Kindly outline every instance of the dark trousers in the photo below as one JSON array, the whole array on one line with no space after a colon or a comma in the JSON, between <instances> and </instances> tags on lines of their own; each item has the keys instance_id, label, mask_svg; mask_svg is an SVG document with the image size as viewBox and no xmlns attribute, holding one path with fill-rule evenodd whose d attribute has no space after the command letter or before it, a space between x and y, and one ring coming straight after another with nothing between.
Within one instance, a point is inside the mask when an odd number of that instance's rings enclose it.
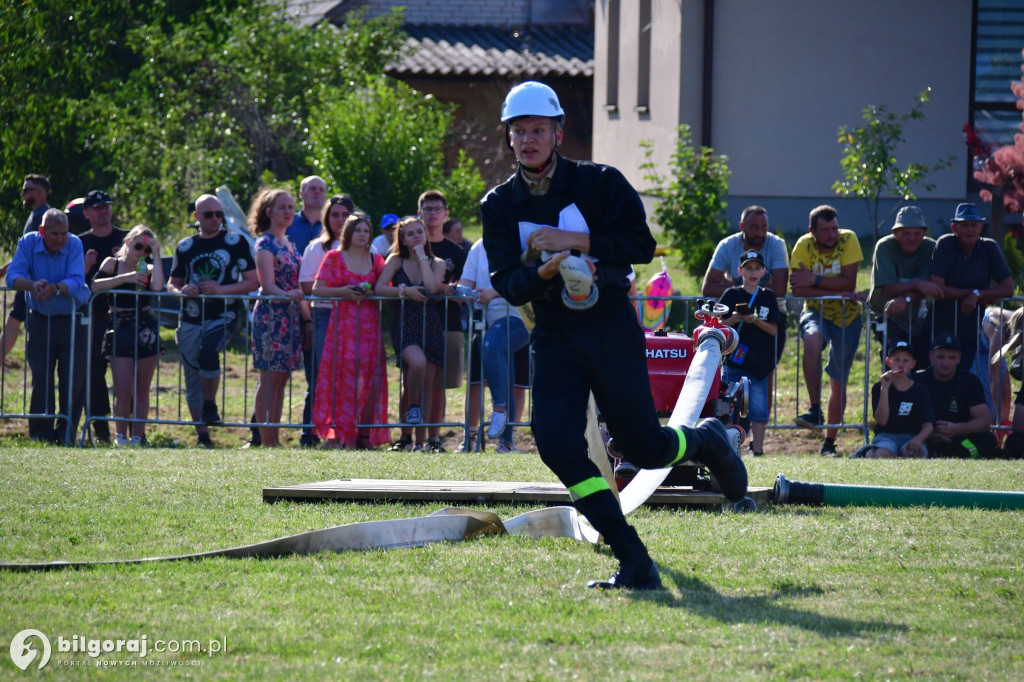
<instances>
[{"instance_id":1,"label":"dark trousers","mask_svg":"<svg viewBox=\"0 0 1024 682\"><path fill-rule=\"evenodd\" d=\"M591 390L619 451L630 461L644 468L662 468L675 459L678 451L678 440L673 430L661 426L656 413L647 372L644 337L634 310L626 297L609 303L598 318L569 326L549 329L539 326L534 330L531 345L534 356L533 412L532 427L541 458L568 488L602 474L588 456L585 435L587 406ZM601 517L614 518L617 514L609 512ZM618 510L616 519L626 520Z\"/></svg>"},{"instance_id":2,"label":"dark trousers","mask_svg":"<svg viewBox=\"0 0 1024 682\"><path fill-rule=\"evenodd\" d=\"M996 457L996 438L992 432L987 431L962 436L958 436L949 443L928 442L929 458L966 458L989 459Z\"/></svg>"},{"instance_id":3,"label":"dark trousers","mask_svg":"<svg viewBox=\"0 0 1024 682\"><path fill-rule=\"evenodd\" d=\"M310 424L312 419L312 411L316 385L318 358L315 358L314 346L302 351L304 371L307 387L304 403L303 414L303 424ZM303 436L312 436L312 428L306 427L302 429Z\"/></svg>"},{"instance_id":4,"label":"dark trousers","mask_svg":"<svg viewBox=\"0 0 1024 682\"><path fill-rule=\"evenodd\" d=\"M110 326L110 320L93 312L92 323L90 359L86 392L88 397L84 401L88 416L109 416L111 412L109 398L109 391L106 381L106 373L110 361L103 355L103 343L105 332ZM92 421L95 436L100 439L110 440L109 422L102 420Z\"/></svg>"},{"instance_id":5,"label":"dark trousers","mask_svg":"<svg viewBox=\"0 0 1024 682\"><path fill-rule=\"evenodd\" d=\"M26 360L32 374L32 390L29 411L34 414L63 415L69 419L71 424L70 439L66 438L68 420L58 420L55 430L53 417L29 419L29 436L41 440L53 440L70 444L74 442L83 406L86 366L86 327L79 325L80 315L57 315L50 317L29 311L26 322ZM57 376L56 386L60 396L59 410L56 403L54 377L55 371Z\"/></svg>"}]
</instances>

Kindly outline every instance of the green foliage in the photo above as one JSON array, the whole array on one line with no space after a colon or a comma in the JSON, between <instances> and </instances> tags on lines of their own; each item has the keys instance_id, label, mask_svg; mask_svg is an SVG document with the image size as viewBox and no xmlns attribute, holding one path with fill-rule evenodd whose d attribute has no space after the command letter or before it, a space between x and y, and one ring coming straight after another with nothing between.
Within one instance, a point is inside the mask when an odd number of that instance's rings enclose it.
<instances>
[{"instance_id":1,"label":"green foliage","mask_svg":"<svg viewBox=\"0 0 1024 682\"><path fill-rule=\"evenodd\" d=\"M1007 233L1004 237L1003 252L1014 281L1016 283L1015 287L1017 291L1024 290L1024 257L1019 246L1016 238L1013 234Z\"/></svg>"},{"instance_id":2,"label":"green foliage","mask_svg":"<svg viewBox=\"0 0 1024 682\"><path fill-rule=\"evenodd\" d=\"M714 246L727 233L729 225L725 215L730 174L727 156L715 154L712 148L694 146L690 126L685 124L677 128L676 147L669 163L670 176L663 175L653 160L654 141L645 139L639 143L645 154L645 161L640 168L645 172L644 179L651 183L648 193L660 199L653 210L653 219L661 227L673 246L679 248L688 271L695 276L702 276Z\"/></svg>"},{"instance_id":3,"label":"green foliage","mask_svg":"<svg viewBox=\"0 0 1024 682\"><path fill-rule=\"evenodd\" d=\"M98 186L114 193L119 224L146 222L162 232L184 224L186 202L201 192L226 183L243 203L258 188L264 171L285 179L307 174L309 111L317 102L334 99L368 74L379 74L402 43L399 13L364 22L362 13L351 13L341 31L331 26L301 27L287 16L283 0L234 1L162 0L138 4L122 0L57 0L8 3L0 10L0 84L7 96L1 99L0 170L0 227L10 238L25 219L16 194L23 174L38 171L52 176L54 206Z\"/></svg>"},{"instance_id":4,"label":"green foliage","mask_svg":"<svg viewBox=\"0 0 1024 682\"><path fill-rule=\"evenodd\" d=\"M438 188L445 191L451 213L458 216L475 214L475 206L484 192L483 180L468 156L460 152L458 165L450 177L444 174L445 161L442 147L452 128L452 107L439 102L431 96L422 94L400 81L380 77L372 79L315 108L310 121L309 144L313 152L311 161L317 172L355 197L361 207L376 216L389 212L404 214L416 213L418 196L427 189Z\"/></svg>"},{"instance_id":5,"label":"green foliage","mask_svg":"<svg viewBox=\"0 0 1024 682\"><path fill-rule=\"evenodd\" d=\"M883 194L889 194L907 201L917 199L913 188L918 185L926 191L931 191L935 185L924 181L926 177L943 168L952 168L953 156L945 157L930 165L911 163L901 168L895 152L904 142L904 126L909 122L923 119L923 107L930 99L930 87L915 96L915 104L907 113L897 114L880 105L869 105L862 110L863 126L851 129L841 125L838 134L838 141L843 147L843 154L840 162L845 179L832 184L837 194L856 196L864 200L874 227L874 237L876 241L884 217L880 220L878 213L880 200Z\"/></svg>"}]
</instances>

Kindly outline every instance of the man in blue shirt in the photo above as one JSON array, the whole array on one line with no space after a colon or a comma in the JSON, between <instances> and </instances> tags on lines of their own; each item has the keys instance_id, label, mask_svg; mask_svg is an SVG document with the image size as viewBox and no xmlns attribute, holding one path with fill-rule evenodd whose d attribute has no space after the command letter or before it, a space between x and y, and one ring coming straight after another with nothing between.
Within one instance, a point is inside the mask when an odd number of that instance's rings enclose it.
<instances>
[{"instance_id":1,"label":"man in blue shirt","mask_svg":"<svg viewBox=\"0 0 1024 682\"><path fill-rule=\"evenodd\" d=\"M286 233L295 244L299 255L303 254L308 244L319 236L322 226L321 220L326 197L326 185L324 180L318 176L310 176L303 179L300 184L300 197L302 201L302 210L297 212L291 226L287 229ZM349 212L354 212L354 205L349 207Z\"/></svg>"},{"instance_id":2,"label":"man in blue shirt","mask_svg":"<svg viewBox=\"0 0 1024 682\"><path fill-rule=\"evenodd\" d=\"M26 293L28 312L26 324L26 357L32 376L31 413L51 417L29 419L29 434L32 439L70 444L77 427L83 405L86 362L87 330L76 323L81 319L76 312L89 300L90 292L85 283L84 253L78 236L70 235L67 216L59 209L49 209L44 214L39 231L22 236L7 274L7 285ZM56 368L61 401L59 412L55 402L53 373ZM58 414L64 417L55 431L52 415Z\"/></svg>"}]
</instances>

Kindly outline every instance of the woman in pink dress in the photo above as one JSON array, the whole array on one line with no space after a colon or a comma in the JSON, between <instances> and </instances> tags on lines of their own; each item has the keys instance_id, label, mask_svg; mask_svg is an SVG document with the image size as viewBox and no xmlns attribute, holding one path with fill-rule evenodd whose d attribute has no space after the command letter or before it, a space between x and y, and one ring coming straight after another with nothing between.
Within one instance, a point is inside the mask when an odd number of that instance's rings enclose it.
<instances>
[{"instance_id":1,"label":"woman in pink dress","mask_svg":"<svg viewBox=\"0 0 1024 682\"><path fill-rule=\"evenodd\" d=\"M378 302L366 300L384 267L384 259L370 251L372 231L368 217L362 214L352 214L341 229L341 249L328 251L315 278L312 290L315 295L342 299L334 303L317 377L312 419L327 447L348 447L371 448L390 441L388 428L357 428L357 424L387 423L387 383Z\"/></svg>"}]
</instances>

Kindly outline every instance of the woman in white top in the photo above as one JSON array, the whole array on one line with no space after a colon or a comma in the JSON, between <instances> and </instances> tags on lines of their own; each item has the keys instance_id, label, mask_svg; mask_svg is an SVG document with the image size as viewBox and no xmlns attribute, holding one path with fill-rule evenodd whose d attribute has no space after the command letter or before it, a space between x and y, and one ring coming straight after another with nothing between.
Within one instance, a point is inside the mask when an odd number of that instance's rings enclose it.
<instances>
[{"instance_id":1,"label":"woman in white top","mask_svg":"<svg viewBox=\"0 0 1024 682\"><path fill-rule=\"evenodd\" d=\"M341 232L350 214L343 195L334 195L325 205L321 220L322 228L318 239L310 241L302 256L299 274L300 287L306 296L311 295L316 275L327 252L339 248ZM314 300L311 304L311 317L313 328L313 370L310 377L309 385L315 388L317 371L322 357L327 331L334 303L329 300Z\"/></svg>"}]
</instances>

